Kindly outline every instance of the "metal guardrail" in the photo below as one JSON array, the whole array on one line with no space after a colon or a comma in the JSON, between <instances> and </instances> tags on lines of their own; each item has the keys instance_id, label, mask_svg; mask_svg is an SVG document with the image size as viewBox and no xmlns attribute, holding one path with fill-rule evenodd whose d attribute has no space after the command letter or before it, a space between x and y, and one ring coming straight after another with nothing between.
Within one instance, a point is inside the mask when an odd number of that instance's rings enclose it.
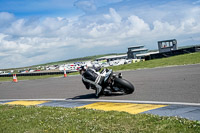
<instances>
[{"instance_id":1,"label":"metal guardrail","mask_svg":"<svg viewBox=\"0 0 200 133\"><path fill-rule=\"evenodd\" d=\"M64 72L43 72L39 73L19 73L15 75L18 76L37 76L46 75L50 75L63 74L64 76ZM14 75L12 74L3 74L5 75L0 75L0 77L11 77ZM68 74L69 73L73 73L71 72L65 72Z\"/></svg>"}]
</instances>

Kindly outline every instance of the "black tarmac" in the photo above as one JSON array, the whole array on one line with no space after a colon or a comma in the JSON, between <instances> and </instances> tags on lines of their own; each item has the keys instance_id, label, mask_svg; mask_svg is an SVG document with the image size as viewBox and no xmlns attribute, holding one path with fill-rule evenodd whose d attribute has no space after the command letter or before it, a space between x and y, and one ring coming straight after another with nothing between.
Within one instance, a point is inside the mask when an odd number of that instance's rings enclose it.
<instances>
[{"instance_id":1,"label":"black tarmac","mask_svg":"<svg viewBox=\"0 0 200 133\"><path fill-rule=\"evenodd\" d=\"M131 82L135 87L135 91L133 94L125 95L101 96L99 99L112 100L127 100L150 101L177 102L196 103L200 103L200 63L195 65L175 66L169 67L148 69L144 69L131 71L122 71L123 77ZM12 81L4 82L0 82L0 99L61 99L96 99L94 90L87 90L82 83L81 76L69 76L66 78L62 77L56 78L41 79L35 80L30 80L20 81L17 83L13 83Z\"/></svg>"}]
</instances>

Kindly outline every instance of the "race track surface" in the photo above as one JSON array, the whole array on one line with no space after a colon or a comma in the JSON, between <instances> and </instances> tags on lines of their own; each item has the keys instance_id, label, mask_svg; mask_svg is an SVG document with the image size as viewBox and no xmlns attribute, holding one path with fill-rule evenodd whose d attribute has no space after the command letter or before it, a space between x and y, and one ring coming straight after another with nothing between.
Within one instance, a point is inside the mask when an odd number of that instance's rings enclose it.
<instances>
[{"instance_id":1,"label":"race track surface","mask_svg":"<svg viewBox=\"0 0 200 133\"><path fill-rule=\"evenodd\" d=\"M176 66L161 68L145 69L130 71L123 71L122 73L124 78L128 80L134 84L135 88L135 93L128 95L123 95L103 96L98 99L113 100L129 100L148 101L179 102L196 103L200 103L200 63L195 65ZM67 99L96 99L95 95L93 90L86 90L81 80L81 76L69 76L66 78L61 77L55 78L32 80L20 81L17 83L13 83L12 81L4 82L0 82L0 99L60 99L58 98Z\"/></svg>"}]
</instances>

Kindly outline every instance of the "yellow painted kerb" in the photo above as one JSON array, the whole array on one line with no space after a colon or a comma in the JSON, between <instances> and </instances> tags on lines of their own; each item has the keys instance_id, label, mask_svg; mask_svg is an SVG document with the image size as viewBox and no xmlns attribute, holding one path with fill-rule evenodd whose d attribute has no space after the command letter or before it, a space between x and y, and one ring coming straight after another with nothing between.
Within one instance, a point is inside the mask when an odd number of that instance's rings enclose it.
<instances>
[{"instance_id":1,"label":"yellow painted kerb","mask_svg":"<svg viewBox=\"0 0 200 133\"><path fill-rule=\"evenodd\" d=\"M48 102L50 101L11 101L13 102L8 102L3 104L16 105L23 105L27 106L32 105L36 105Z\"/></svg>"},{"instance_id":2,"label":"yellow painted kerb","mask_svg":"<svg viewBox=\"0 0 200 133\"><path fill-rule=\"evenodd\" d=\"M94 109L108 111L122 111L127 112L133 114L135 114L143 112L150 110L159 108L164 107L169 105L163 105L147 104L141 104L125 103L116 103L102 102L98 102L96 103L95 103L79 107L77 108L81 108Z\"/></svg>"}]
</instances>

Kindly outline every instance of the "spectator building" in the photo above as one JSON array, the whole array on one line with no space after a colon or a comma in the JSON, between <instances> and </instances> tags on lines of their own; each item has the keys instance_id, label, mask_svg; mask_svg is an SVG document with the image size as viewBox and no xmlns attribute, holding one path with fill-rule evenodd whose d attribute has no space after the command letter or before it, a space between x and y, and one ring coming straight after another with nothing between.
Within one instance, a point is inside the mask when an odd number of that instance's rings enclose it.
<instances>
[{"instance_id":1,"label":"spectator building","mask_svg":"<svg viewBox=\"0 0 200 133\"><path fill-rule=\"evenodd\" d=\"M142 54L146 54L148 51L148 49L143 47L145 46L143 45L139 45L137 46L133 46L128 48L128 50L127 54L119 55L113 55L101 57L96 59L96 61L107 60L107 62L114 61L114 60L127 59L143 59L144 55Z\"/></svg>"},{"instance_id":2,"label":"spectator building","mask_svg":"<svg viewBox=\"0 0 200 133\"><path fill-rule=\"evenodd\" d=\"M158 45L159 53L170 52L176 50L177 50L177 40L176 39L172 39L170 40L158 41Z\"/></svg>"},{"instance_id":3,"label":"spectator building","mask_svg":"<svg viewBox=\"0 0 200 133\"><path fill-rule=\"evenodd\" d=\"M144 54L148 52L148 49L143 47L145 46L143 45L139 45L137 46L133 46L128 48L128 50L127 55L128 59L137 59L137 54Z\"/></svg>"},{"instance_id":4,"label":"spectator building","mask_svg":"<svg viewBox=\"0 0 200 133\"><path fill-rule=\"evenodd\" d=\"M114 61L115 60L126 59L127 58L127 54L122 54L124 55L113 55L101 57L96 59L96 61L107 60L107 62Z\"/></svg>"}]
</instances>

